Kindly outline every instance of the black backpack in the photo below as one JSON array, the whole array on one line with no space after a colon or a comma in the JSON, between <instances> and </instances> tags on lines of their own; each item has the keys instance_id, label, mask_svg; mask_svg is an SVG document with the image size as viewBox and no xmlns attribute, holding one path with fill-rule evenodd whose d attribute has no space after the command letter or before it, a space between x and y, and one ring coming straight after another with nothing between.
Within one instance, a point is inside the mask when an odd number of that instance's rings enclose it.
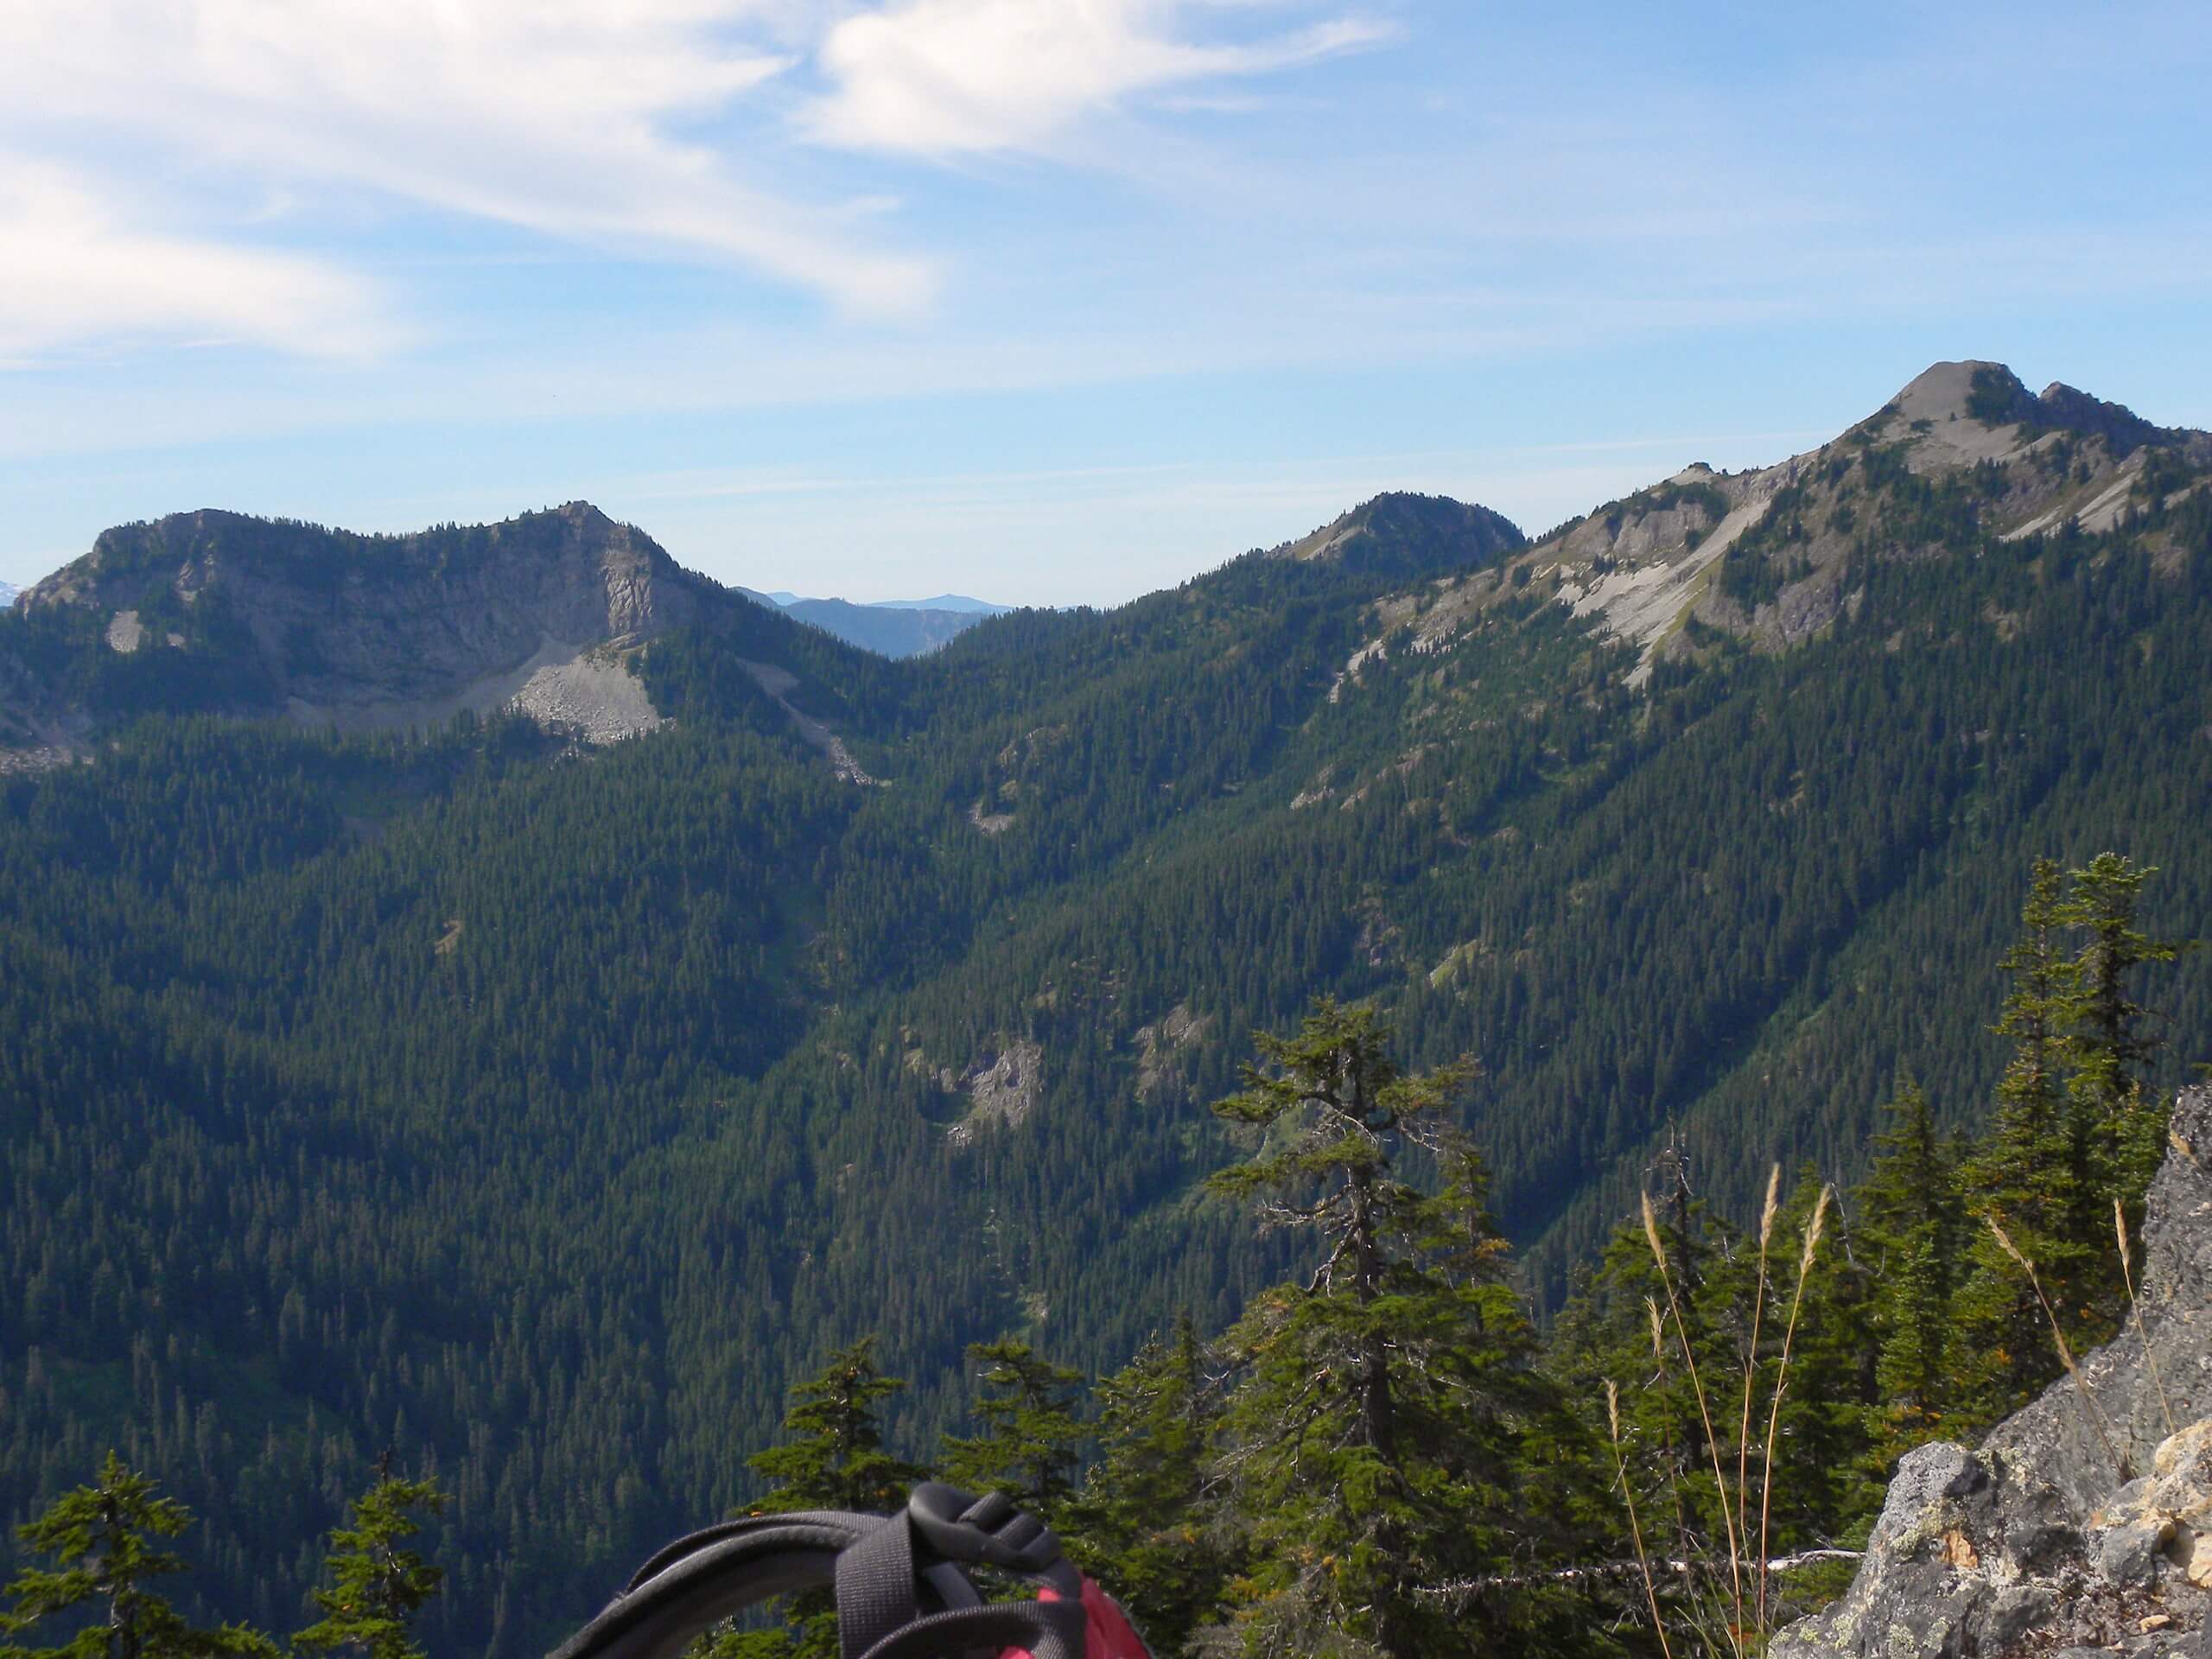
<instances>
[{"instance_id":1,"label":"black backpack","mask_svg":"<svg viewBox=\"0 0 2212 1659\"><path fill-rule=\"evenodd\" d=\"M813 1587L835 1586L842 1659L964 1659L964 1656L1032 1656L1033 1659L1151 1659L1147 1650L1111 1598L1065 1560L1052 1531L999 1493L981 1498L932 1481L915 1488L905 1510L888 1516L840 1511L802 1511L728 1522L677 1540L650 1558L606 1607L549 1659L676 1659L696 1637L747 1606ZM1026 1577L1040 1586L1037 1600L987 1604L966 1569L983 1564Z\"/></svg>"}]
</instances>

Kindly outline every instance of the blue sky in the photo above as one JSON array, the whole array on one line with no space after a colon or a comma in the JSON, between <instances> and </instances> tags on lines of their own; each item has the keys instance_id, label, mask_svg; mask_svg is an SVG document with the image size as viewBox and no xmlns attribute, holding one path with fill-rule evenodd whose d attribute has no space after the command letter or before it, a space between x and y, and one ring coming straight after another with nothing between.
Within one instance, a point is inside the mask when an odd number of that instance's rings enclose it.
<instances>
[{"instance_id":1,"label":"blue sky","mask_svg":"<svg viewBox=\"0 0 2212 1659\"><path fill-rule=\"evenodd\" d=\"M0 0L0 580L24 582L82 551L107 524L207 505L390 531L588 498L723 580L867 600L957 589L1016 603L1112 602L1306 531L1378 489L1414 487L1484 501L1535 531L1688 462L1761 464L1832 435L1940 357L1999 357L2036 386L2062 378L2169 423L2212 423L2212 9L2196 5L1675 6L1377 0Z\"/></svg>"}]
</instances>

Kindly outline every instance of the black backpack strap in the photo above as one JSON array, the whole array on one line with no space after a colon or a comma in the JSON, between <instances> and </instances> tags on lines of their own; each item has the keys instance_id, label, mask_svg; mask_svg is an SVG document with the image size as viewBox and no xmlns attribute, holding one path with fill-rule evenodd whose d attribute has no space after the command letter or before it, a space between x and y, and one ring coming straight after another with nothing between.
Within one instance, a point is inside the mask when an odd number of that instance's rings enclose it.
<instances>
[{"instance_id":1,"label":"black backpack strap","mask_svg":"<svg viewBox=\"0 0 2212 1659\"><path fill-rule=\"evenodd\" d=\"M1079 1601L1033 1601L995 1604L925 1616L906 1624L864 1652L859 1659L943 1659L945 1655L1017 1647L1027 1649L1036 1659L1085 1659L1086 1613Z\"/></svg>"},{"instance_id":2,"label":"black backpack strap","mask_svg":"<svg viewBox=\"0 0 2212 1659\"><path fill-rule=\"evenodd\" d=\"M802 1511L724 1522L676 1540L643 1563L620 1593L549 1659L677 1659L693 1637L743 1609L771 1598L833 1584L836 1592L842 1659L940 1659L946 1655L1019 1646L1039 1659L1085 1659L1082 1577L1063 1557L1052 1531L999 1493L980 1498L933 1482L915 1490L906 1510L888 1517L837 1511ZM979 1564L1000 1567L1052 1587L1061 1600L985 1605L965 1569Z\"/></svg>"},{"instance_id":3,"label":"black backpack strap","mask_svg":"<svg viewBox=\"0 0 2212 1659\"><path fill-rule=\"evenodd\" d=\"M880 1517L832 1512L804 1512L728 1522L680 1539L650 1558L612 1602L551 1656L550 1659L675 1659L694 1636L760 1600L832 1583L838 1559L856 1540L881 1525Z\"/></svg>"},{"instance_id":4,"label":"black backpack strap","mask_svg":"<svg viewBox=\"0 0 2212 1659\"><path fill-rule=\"evenodd\" d=\"M925 1545L940 1559L964 1565L989 1565L1022 1574L1071 1599L1081 1594L1081 1575L1062 1554L1058 1538L1048 1528L1001 1492L989 1492L979 1498L941 1483L927 1482L913 1489L906 1512Z\"/></svg>"},{"instance_id":5,"label":"black backpack strap","mask_svg":"<svg viewBox=\"0 0 2212 1659\"><path fill-rule=\"evenodd\" d=\"M835 1566L835 1579L841 1659L857 1659L900 1628L914 1622L919 1613L912 1524L904 1512L885 1520L839 1554Z\"/></svg>"}]
</instances>

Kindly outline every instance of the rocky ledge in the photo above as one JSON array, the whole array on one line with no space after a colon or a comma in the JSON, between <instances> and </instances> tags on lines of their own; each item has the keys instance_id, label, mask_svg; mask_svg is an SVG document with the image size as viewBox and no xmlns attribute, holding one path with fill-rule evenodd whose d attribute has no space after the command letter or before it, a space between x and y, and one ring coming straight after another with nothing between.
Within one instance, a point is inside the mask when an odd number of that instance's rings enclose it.
<instances>
[{"instance_id":1,"label":"rocky ledge","mask_svg":"<svg viewBox=\"0 0 2212 1659\"><path fill-rule=\"evenodd\" d=\"M1978 1450L1942 1442L1921 1447L1902 1459L1856 1580L1828 1611L1783 1630L1770 1648L1771 1659L2082 1659L2108 1654L2212 1657L2212 1089L2183 1090L2173 1112L2168 1154L2148 1198L2140 1290L2145 1341L2133 1330L2081 1362L2088 1402L2068 1377L1997 1427Z\"/></svg>"},{"instance_id":2,"label":"rocky ledge","mask_svg":"<svg viewBox=\"0 0 2212 1659\"><path fill-rule=\"evenodd\" d=\"M286 712L304 722L349 729L437 726L461 711L512 706L598 742L652 729L660 721L627 662L637 645L699 617L716 599L709 584L683 570L645 534L580 502L491 525L445 527L404 536L367 536L207 510L106 531L89 554L33 587L20 600L24 612L90 611L109 651L126 656L186 647L194 612L218 608L237 625L205 649L251 671L242 683L260 688L265 706L234 709L247 715Z\"/></svg>"}]
</instances>

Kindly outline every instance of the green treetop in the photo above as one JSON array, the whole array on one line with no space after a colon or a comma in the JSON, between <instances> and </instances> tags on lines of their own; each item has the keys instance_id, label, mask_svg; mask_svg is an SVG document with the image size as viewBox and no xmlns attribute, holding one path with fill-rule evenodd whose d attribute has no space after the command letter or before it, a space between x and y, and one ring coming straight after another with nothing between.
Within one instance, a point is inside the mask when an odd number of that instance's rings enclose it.
<instances>
[{"instance_id":1,"label":"green treetop","mask_svg":"<svg viewBox=\"0 0 2212 1659\"><path fill-rule=\"evenodd\" d=\"M1126 1368L1099 1383L1101 1456L1068 1511L1067 1548L1079 1564L1112 1588L1153 1646L1163 1655L1181 1652L1197 1625L1216 1609L1228 1564L1202 1510L1205 1470L1222 1400L1193 1322L1187 1314L1179 1319L1170 1338L1148 1340Z\"/></svg>"},{"instance_id":2,"label":"green treetop","mask_svg":"<svg viewBox=\"0 0 2212 1659\"><path fill-rule=\"evenodd\" d=\"M1541 1649L1542 1603L1502 1581L1528 1560L1546 1525L1519 1484L1522 1439L1540 1403L1540 1384L1527 1365L1534 1341L1514 1295L1500 1277L1503 1248L1482 1205L1481 1166L1445 1116L1472 1068L1463 1063L1424 1076L1402 1076L1388 1054L1389 1033L1372 1011L1322 999L1293 1039L1259 1038L1264 1067L1248 1067L1245 1090L1215 1105L1217 1115L1262 1132L1253 1158L1211 1179L1212 1191L1251 1203L1265 1227L1300 1227L1315 1234L1319 1264L1306 1281L1280 1285L1255 1299L1227 1341L1243 1375L1227 1402L1214 1470L1225 1518L1249 1557L1219 1637L1249 1655L1414 1656L1506 1643L1524 1652ZM1433 1197L1401 1173L1402 1160L1416 1153L1443 1166L1450 1185Z\"/></svg>"},{"instance_id":3,"label":"green treetop","mask_svg":"<svg viewBox=\"0 0 2212 1659\"><path fill-rule=\"evenodd\" d=\"M1998 1222L2033 1270L2070 1344L2082 1350L2112 1336L2122 1301L2112 1221L2114 1201L2136 1219L2164 1145L2164 1107L2144 1088L2147 1063L2158 1045L2131 983L2137 968L2172 960L2179 947L2146 936L2135 925L2140 888L2152 872L2110 852L2068 874L2063 896L2056 864L2037 861L2018 944L2002 963L2014 978L1997 1031L2013 1039L2016 1052L1999 1085L1996 1122L1966 1167L1966 1190L1976 1217ZM1969 1235L1967 1273L1959 1294L1955 1392L1976 1421L1990 1421L2024 1403L2051 1375L2055 1354L2036 1287L1984 1224ZM2066 954L2065 929L2082 939L2077 952Z\"/></svg>"},{"instance_id":4,"label":"green treetop","mask_svg":"<svg viewBox=\"0 0 2212 1659\"><path fill-rule=\"evenodd\" d=\"M2076 993L2070 1055L2074 1068L2068 1087L2078 1160L2087 1170L2081 1210L2069 1222L2084 1236L2102 1236L2109 1221L2109 1198L2118 1196L2139 1222L2141 1198L2164 1150L2165 1113L2162 1103L2145 1089L2150 1065L2163 1039L2150 1029L2151 1011L2134 997L2136 969L2174 961L2181 948L2176 942L2152 938L2136 926L2141 887L2157 868L2136 867L2126 855L2106 852L2071 874L2063 917L2084 939L2075 962ZM2103 1289L2115 1289L2109 1270L2102 1274Z\"/></svg>"},{"instance_id":5,"label":"green treetop","mask_svg":"<svg viewBox=\"0 0 2212 1659\"><path fill-rule=\"evenodd\" d=\"M372 1659L423 1659L423 1649L411 1633L412 1616L439 1590L444 1574L404 1543L421 1529L415 1512L441 1513L447 1500L435 1479L404 1480L392 1476L386 1463L372 1489L353 1503L353 1526L334 1530L325 1572L333 1586L312 1592L325 1618L294 1636L296 1644L309 1649L354 1649Z\"/></svg>"},{"instance_id":6,"label":"green treetop","mask_svg":"<svg viewBox=\"0 0 2212 1659\"><path fill-rule=\"evenodd\" d=\"M880 1371L874 1357L875 1339L872 1335L833 1352L819 1373L793 1387L782 1427L796 1439L747 1458L750 1467L778 1484L745 1512L756 1515L824 1508L883 1514L903 1507L912 1485L927 1478L928 1471L884 1450L878 1414L880 1402L908 1385ZM748 1630L728 1626L712 1637L702 1659L832 1659L840 1651L833 1593L827 1588L816 1588L792 1596L785 1605L786 1627Z\"/></svg>"},{"instance_id":7,"label":"green treetop","mask_svg":"<svg viewBox=\"0 0 2212 1659\"><path fill-rule=\"evenodd\" d=\"M87 1605L104 1608L104 1615L59 1645L40 1648L8 1642L0 1644L0 1659L274 1659L278 1649L266 1636L237 1625L195 1629L147 1586L147 1580L184 1570L181 1557L153 1547L149 1539L175 1537L191 1525L192 1515L181 1503L157 1496L155 1483L129 1468L111 1450L93 1484L68 1491L17 1533L25 1546L60 1563L54 1568L25 1567L6 1587L10 1605L0 1616L0 1637L12 1638L46 1619Z\"/></svg>"},{"instance_id":8,"label":"green treetop","mask_svg":"<svg viewBox=\"0 0 2212 1659\"><path fill-rule=\"evenodd\" d=\"M967 1357L979 1367L979 1379L986 1391L974 1408L984 1431L973 1438L946 1437L943 1461L948 1481L974 1491L999 1491L1049 1524L1057 1524L1074 1489L1073 1478L1084 1432L1074 1414L1074 1396L1083 1380L1081 1372L1051 1363L1018 1338L970 1344Z\"/></svg>"},{"instance_id":9,"label":"green treetop","mask_svg":"<svg viewBox=\"0 0 2212 1659\"><path fill-rule=\"evenodd\" d=\"M794 1387L782 1427L797 1439L747 1458L749 1466L777 1484L750 1508L753 1513L773 1513L807 1509L835 1509L882 1513L903 1507L912 1485L927 1478L927 1470L885 1451L877 1413L880 1402L906 1388L905 1381L882 1375L874 1358L875 1337L870 1336L834 1352L818 1375Z\"/></svg>"},{"instance_id":10,"label":"green treetop","mask_svg":"<svg viewBox=\"0 0 2212 1659\"><path fill-rule=\"evenodd\" d=\"M1936 1130L1931 1106L1919 1084L1908 1076L1884 1109L1891 1126L1876 1136L1874 1163L1856 1195L1858 1232L1872 1280L1882 1288L1868 1309L1877 1347L1877 1395L1885 1404L1874 1440L1885 1462L1941 1432L1949 1370L1952 1308L1967 1241L1967 1219L1960 1187L1960 1150Z\"/></svg>"}]
</instances>

